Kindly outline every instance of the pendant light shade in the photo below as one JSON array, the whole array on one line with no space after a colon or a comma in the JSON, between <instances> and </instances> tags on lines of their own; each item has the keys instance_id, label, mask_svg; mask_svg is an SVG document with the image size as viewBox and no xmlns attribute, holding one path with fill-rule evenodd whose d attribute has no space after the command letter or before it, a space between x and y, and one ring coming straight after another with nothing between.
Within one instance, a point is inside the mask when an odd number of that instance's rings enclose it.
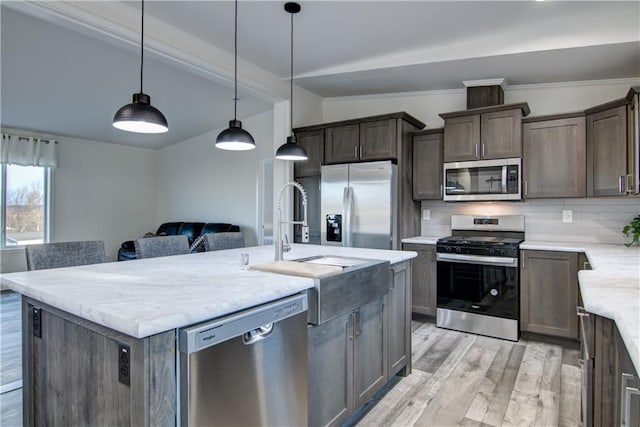
<instances>
[{"instance_id":1,"label":"pendant light shade","mask_svg":"<svg viewBox=\"0 0 640 427\"><path fill-rule=\"evenodd\" d=\"M291 136L287 137L287 142L278 148L275 155L276 159L298 161L307 160L308 156L303 146L298 145L295 136L291 129ZM293 16L301 10L300 4L293 2L287 2L284 6L285 11L291 14L291 63L290 86L290 123L293 127L293 43Z\"/></svg>"},{"instance_id":2,"label":"pendant light shade","mask_svg":"<svg viewBox=\"0 0 640 427\"><path fill-rule=\"evenodd\" d=\"M161 112L151 104L151 97L142 91L142 71L144 67L144 0L142 0L142 16L140 28L140 93L133 93L133 102L119 109L113 117L113 126L118 129L124 130L128 132L145 133L163 133L169 130L169 126L167 120Z\"/></svg>"},{"instance_id":3,"label":"pendant light shade","mask_svg":"<svg viewBox=\"0 0 640 427\"><path fill-rule=\"evenodd\" d=\"M238 2L235 0L235 17L234 42L235 48L234 95L234 119L229 122L229 128L221 132L216 138L215 147L225 150L238 151L250 150L255 148L255 142L251 134L242 128L241 121L237 120L237 103L238 99L237 90L237 57L238 13Z\"/></svg>"}]
</instances>

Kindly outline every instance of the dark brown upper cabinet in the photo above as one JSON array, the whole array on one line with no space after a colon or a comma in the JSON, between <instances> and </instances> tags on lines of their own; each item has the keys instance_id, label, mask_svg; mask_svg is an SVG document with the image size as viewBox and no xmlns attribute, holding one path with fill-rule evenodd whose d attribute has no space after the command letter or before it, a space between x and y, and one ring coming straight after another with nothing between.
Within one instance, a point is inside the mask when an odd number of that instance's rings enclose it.
<instances>
[{"instance_id":1,"label":"dark brown upper cabinet","mask_svg":"<svg viewBox=\"0 0 640 427\"><path fill-rule=\"evenodd\" d=\"M360 128L359 124L349 124L340 126L326 128L325 133L325 161L327 164L336 163L345 163L359 161Z\"/></svg>"},{"instance_id":2,"label":"dark brown upper cabinet","mask_svg":"<svg viewBox=\"0 0 640 427\"><path fill-rule=\"evenodd\" d=\"M307 151L308 159L305 161L294 162L294 175L296 178L313 176L319 176L321 172L321 167L324 162L324 130L316 130L314 131L297 132L296 134L297 143L303 147Z\"/></svg>"},{"instance_id":3,"label":"dark brown upper cabinet","mask_svg":"<svg viewBox=\"0 0 640 427\"><path fill-rule=\"evenodd\" d=\"M586 151L585 118L583 113L568 114L523 119L523 194L526 199L543 198L563 198L586 197Z\"/></svg>"},{"instance_id":4,"label":"dark brown upper cabinet","mask_svg":"<svg viewBox=\"0 0 640 427\"><path fill-rule=\"evenodd\" d=\"M419 132L413 134L413 200L441 200L443 196L443 155L444 131L442 128Z\"/></svg>"},{"instance_id":5,"label":"dark brown upper cabinet","mask_svg":"<svg viewBox=\"0 0 640 427\"><path fill-rule=\"evenodd\" d=\"M627 151L631 141L627 133L627 100L624 98L586 111L587 143L587 196L619 196L627 194L627 172L628 168Z\"/></svg>"},{"instance_id":6,"label":"dark brown upper cabinet","mask_svg":"<svg viewBox=\"0 0 640 427\"><path fill-rule=\"evenodd\" d=\"M444 135L444 162L469 161L476 160L521 157L522 153L522 142L521 121L530 111L527 103L513 104L485 107L455 112L439 114L445 120Z\"/></svg>"}]
</instances>

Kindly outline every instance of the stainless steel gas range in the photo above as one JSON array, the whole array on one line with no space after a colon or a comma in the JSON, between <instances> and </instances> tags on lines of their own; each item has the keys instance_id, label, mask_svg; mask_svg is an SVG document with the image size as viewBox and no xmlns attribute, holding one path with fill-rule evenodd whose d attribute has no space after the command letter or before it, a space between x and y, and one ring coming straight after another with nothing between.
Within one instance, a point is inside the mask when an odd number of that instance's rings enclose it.
<instances>
[{"instance_id":1,"label":"stainless steel gas range","mask_svg":"<svg viewBox=\"0 0 640 427\"><path fill-rule=\"evenodd\" d=\"M451 215L452 236L437 241L437 326L515 341L519 340L519 296L520 292L518 263L519 257L519 245L524 239L524 216L518 215L494 216L479 216Z\"/></svg>"}]
</instances>

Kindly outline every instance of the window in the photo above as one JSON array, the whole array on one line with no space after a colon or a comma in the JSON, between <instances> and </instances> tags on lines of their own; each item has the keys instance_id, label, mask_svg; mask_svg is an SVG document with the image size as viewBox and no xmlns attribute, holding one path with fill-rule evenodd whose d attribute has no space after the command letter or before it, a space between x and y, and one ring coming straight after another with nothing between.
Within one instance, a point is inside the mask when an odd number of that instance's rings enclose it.
<instances>
[{"instance_id":1,"label":"window","mask_svg":"<svg viewBox=\"0 0 640 427\"><path fill-rule=\"evenodd\" d=\"M20 245L24 245L49 242L50 173L50 168L38 166L23 166L12 164L2 164L1 185L1 216L2 222L0 247L5 248Z\"/></svg>"}]
</instances>

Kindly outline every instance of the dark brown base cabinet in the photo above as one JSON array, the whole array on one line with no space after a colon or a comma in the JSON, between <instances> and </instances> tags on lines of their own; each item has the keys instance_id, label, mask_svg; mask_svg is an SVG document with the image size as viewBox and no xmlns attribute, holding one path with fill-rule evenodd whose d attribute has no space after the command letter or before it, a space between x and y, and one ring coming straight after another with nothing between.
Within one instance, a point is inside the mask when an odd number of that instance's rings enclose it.
<instances>
[{"instance_id":1,"label":"dark brown base cabinet","mask_svg":"<svg viewBox=\"0 0 640 427\"><path fill-rule=\"evenodd\" d=\"M373 302L321 325L309 327L309 345L308 349L309 369L308 379L309 395L309 426L338 426L344 423L380 390L392 376L398 373L405 375L411 371L410 309L411 269L409 261L391 267L392 280L389 294L382 299Z\"/></svg>"},{"instance_id":2,"label":"dark brown base cabinet","mask_svg":"<svg viewBox=\"0 0 640 427\"><path fill-rule=\"evenodd\" d=\"M578 320L575 308L578 302L578 254L569 252L557 252L530 250L522 250L521 254L520 325L522 331L544 334L574 339L578 339Z\"/></svg>"},{"instance_id":3,"label":"dark brown base cabinet","mask_svg":"<svg viewBox=\"0 0 640 427\"><path fill-rule=\"evenodd\" d=\"M137 339L113 331L30 299L23 296L23 422L24 426L43 425L148 426L174 426L176 421L176 406L175 335L174 330L142 339ZM128 359L125 364L121 363L121 349L123 345L127 347Z\"/></svg>"},{"instance_id":4,"label":"dark brown base cabinet","mask_svg":"<svg viewBox=\"0 0 640 427\"><path fill-rule=\"evenodd\" d=\"M435 245L413 244L409 244L405 243L402 250L418 252L418 257L412 261L412 312L425 315L436 316L437 306L436 294L437 284L437 276L436 249Z\"/></svg>"},{"instance_id":5,"label":"dark brown base cabinet","mask_svg":"<svg viewBox=\"0 0 640 427\"><path fill-rule=\"evenodd\" d=\"M582 349L580 363L582 371L582 422L585 427L602 427L615 426L636 427L640 426L640 378L633 365L630 357L613 320L582 311L580 306L582 340L581 345Z\"/></svg>"}]
</instances>

